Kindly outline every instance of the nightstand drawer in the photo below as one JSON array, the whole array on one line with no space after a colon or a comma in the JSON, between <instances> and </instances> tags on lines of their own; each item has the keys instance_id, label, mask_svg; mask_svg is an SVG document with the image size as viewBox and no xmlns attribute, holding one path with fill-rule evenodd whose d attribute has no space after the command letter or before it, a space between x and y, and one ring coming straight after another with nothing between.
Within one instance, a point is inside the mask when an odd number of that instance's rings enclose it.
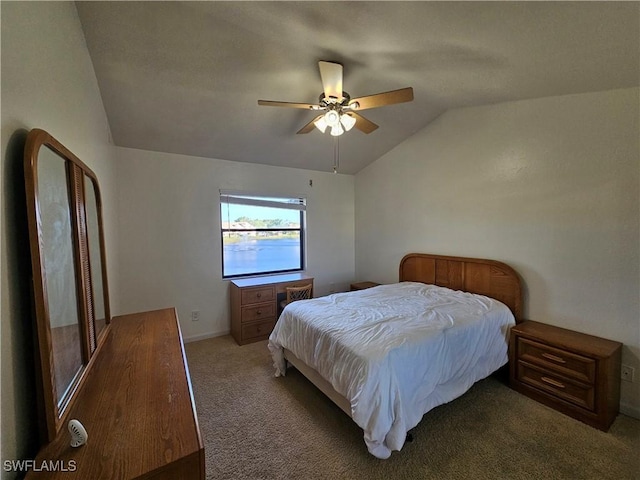
<instances>
[{"instance_id":1,"label":"nightstand drawer","mask_svg":"<svg viewBox=\"0 0 640 480\"><path fill-rule=\"evenodd\" d=\"M275 298L275 288L271 287L265 287L249 289L243 289L241 293L241 304L244 305L253 304L255 303L273 301Z\"/></svg>"},{"instance_id":2,"label":"nightstand drawer","mask_svg":"<svg viewBox=\"0 0 640 480\"><path fill-rule=\"evenodd\" d=\"M268 336L274 328L275 324L275 319L274 319L248 324L242 326L242 341L259 337Z\"/></svg>"},{"instance_id":3,"label":"nightstand drawer","mask_svg":"<svg viewBox=\"0 0 640 480\"><path fill-rule=\"evenodd\" d=\"M517 345L518 359L545 367L565 376L579 380L588 383L593 383L595 379L595 369L596 363L594 359L589 358L520 337L517 340Z\"/></svg>"},{"instance_id":4,"label":"nightstand drawer","mask_svg":"<svg viewBox=\"0 0 640 480\"><path fill-rule=\"evenodd\" d=\"M519 361L517 367L517 380L530 385L571 403L593 411L595 407L595 395L593 385L579 384L554 374L554 373L523 362Z\"/></svg>"},{"instance_id":5,"label":"nightstand drawer","mask_svg":"<svg viewBox=\"0 0 640 480\"><path fill-rule=\"evenodd\" d=\"M275 319L276 312L275 311L276 306L273 301L268 303L264 303L253 306L241 308L241 321L242 323L265 319Z\"/></svg>"}]
</instances>

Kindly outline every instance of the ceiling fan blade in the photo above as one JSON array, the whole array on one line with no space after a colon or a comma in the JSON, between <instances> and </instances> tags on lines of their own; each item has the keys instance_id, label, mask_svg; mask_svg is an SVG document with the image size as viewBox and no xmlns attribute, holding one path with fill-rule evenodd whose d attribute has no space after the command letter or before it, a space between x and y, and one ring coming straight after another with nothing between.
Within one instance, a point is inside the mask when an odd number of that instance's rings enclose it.
<instances>
[{"instance_id":1,"label":"ceiling fan blade","mask_svg":"<svg viewBox=\"0 0 640 480\"><path fill-rule=\"evenodd\" d=\"M400 103L408 102L413 100L413 91L412 87L409 87L401 89L353 99L349 102L349 105L353 105L356 101L359 104L358 111L368 109Z\"/></svg>"},{"instance_id":2,"label":"ceiling fan blade","mask_svg":"<svg viewBox=\"0 0 640 480\"><path fill-rule=\"evenodd\" d=\"M318 115L298 131L297 134L303 134L311 132L315 127L314 123L322 117L324 115Z\"/></svg>"},{"instance_id":3,"label":"ceiling fan blade","mask_svg":"<svg viewBox=\"0 0 640 480\"><path fill-rule=\"evenodd\" d=\"M303 103L286 102L274 101L258 100L258 105L265 106L284 107L304 109L312 110L316 109L320 109L319 105Z\"/></svg>"},{"instance_id":4,"label":"ceiling fan blade","mask_svg":"<svg viewBox=\"0 0 640 480\"><path fill-rule=\"evenodd\" d=\"M343 65L336 63L323 61L319 61L319 65L320 73L323 85L325 98L334 97L340 100L343 98Z\"/></svg>"},{"instance_id":5,"label":"ceiling fan blade","mask_svg":"<svg viewBox=\"0 0 640 480\"><path fill-rule=\"evenodd\" d=\"M352 115L356 120L355 127L366 134L368 134L372 132L378 128L378 125L372 122L361 115L357 113L353 112L349 112L349 115Z\"/></svg>"}]
</instances>

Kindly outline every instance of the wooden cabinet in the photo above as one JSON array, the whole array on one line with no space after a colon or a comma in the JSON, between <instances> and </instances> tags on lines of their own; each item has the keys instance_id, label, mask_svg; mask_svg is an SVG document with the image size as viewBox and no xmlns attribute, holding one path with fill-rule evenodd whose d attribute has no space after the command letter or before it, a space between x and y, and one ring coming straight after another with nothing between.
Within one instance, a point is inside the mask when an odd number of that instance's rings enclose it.
<instances>
[{"instance_id":1,"label":"wooden cabinet","mask_svg":"<svg viewBox=\"0 0 640 480\"><path fill-rule=\"evenodd\" d=\"M367 281L363 281L365 282L359 282L353 283L349 286L351 291L355 291L367 289L376 286L380 285L379 283Z\"/></svg>"},{"instance_id":2,"label":"wooden cabinet","mask_svg":"<svg viewBox=\"0 0 640 480\"><path fill-rule=\"evenodd\" d=\"M313 278L303 274L287 274L234 280L230 282L231 334L238 344L242 345L267 339L273 329L280 312L279 303L286 298L286 287L297 287L313 284Z\"/></svg>"},{"instance_id":3,"label":"wooden cabinet","mask_svg":"<svg viewBox=\"0 0 640 480\"><path fill-rule=\"evenodd\" d=\"M533 321L526 321L511 328L509 349L510 365L510 385L516 390L536 400L599 429L607 431L619 411L621 343Z\"/></svg>"},{"instance_id":4,"label":"wooden cabinet","mask_svg":"<svg viewBox=\"0 0 640 480\"><path fill-rule=\"evenodd\" d=\"M35 461L36 468L27 474L27 479L117 479L192 480L205 478L204 449L199 430L189 374L177 317L174 308L113 318L106 339L94 357L84 380L71 406L69 418L78 419L88 432L87 444L72 449L67 428L62 429L54 440L40 451ZM45 462L59 462L57 470L48 471L40 467Z\"/></svg>"}]
</instances>

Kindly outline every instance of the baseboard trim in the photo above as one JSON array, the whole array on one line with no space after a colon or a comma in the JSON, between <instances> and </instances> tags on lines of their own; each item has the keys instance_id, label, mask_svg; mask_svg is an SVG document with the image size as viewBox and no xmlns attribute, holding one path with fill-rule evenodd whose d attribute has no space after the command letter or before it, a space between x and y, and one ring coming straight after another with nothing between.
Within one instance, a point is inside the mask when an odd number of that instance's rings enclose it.
<instances>
[{"instance_id":1,"label":"baseboard trim","mask_svg":"<svg viewBox=\"0 0 640 480\"><path fill-rule=\"evenodd\" d=\"M207 339L212 338L218 337L231 334L229 329L224 331L212 332L208 333L191 336L183 338L184 343L189 343Z\"/></svg>"},{"instance_id":2,"label":"baseboard trim","mask_svg":"<svg viewBox=\"0 0 640 480\"><path fill-rule=\"evenodd\" d=\"M626 404L621 403L620 406L620 413L640 420L640 409Z\"/></svg>"}]
</instances>

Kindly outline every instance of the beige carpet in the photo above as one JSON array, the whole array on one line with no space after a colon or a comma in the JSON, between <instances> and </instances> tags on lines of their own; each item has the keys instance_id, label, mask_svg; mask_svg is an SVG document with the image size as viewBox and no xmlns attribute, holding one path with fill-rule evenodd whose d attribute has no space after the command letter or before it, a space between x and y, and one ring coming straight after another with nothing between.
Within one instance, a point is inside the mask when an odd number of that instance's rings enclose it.
<instances>
[{"instance_id":1,"label":"beige carpet","mask_svg":"<svg viewBox=\"0 0 640 480\"><path fill-rule=\"evenodd\" d=\"M378 460L367 452L360 429L336 406L295 370L291 369L285 378L275 378L265 341L240 347L228 336L187 344L186 349L206 457L207 479L595 479L640 479L640 421L620 414L608 433L601 432L563 415L513 391L493 377L482 381L459 399L428 412L413 432L415 439L386 460Z\"/></svg>"}]
</instances>

